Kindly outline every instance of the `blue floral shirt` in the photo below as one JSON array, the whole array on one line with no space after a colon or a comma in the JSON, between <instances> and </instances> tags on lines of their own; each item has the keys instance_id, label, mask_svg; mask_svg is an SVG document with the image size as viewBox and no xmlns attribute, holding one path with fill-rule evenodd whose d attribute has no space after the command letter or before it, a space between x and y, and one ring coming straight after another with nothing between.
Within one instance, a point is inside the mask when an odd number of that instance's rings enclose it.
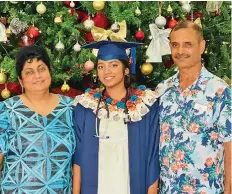
<instances>
[{"instance_id":1,"label":"blue floral shirt","mask_svg":"<svg viewBox=\"0 0 232 194\"><path fill-rule=\"evenodd\" d=\"M195 194L218 194L223 193L224 159L224 152L223 143L231 140L231 90L224 81L207 71L203 66L199 77L191 86L182 91L179 82L179 73L158 85L155 91L160 96L160 124L161 128L160 145L160 162L161 166L160 185L160 194L176 193Z\"/></svg>"}]
</instances>

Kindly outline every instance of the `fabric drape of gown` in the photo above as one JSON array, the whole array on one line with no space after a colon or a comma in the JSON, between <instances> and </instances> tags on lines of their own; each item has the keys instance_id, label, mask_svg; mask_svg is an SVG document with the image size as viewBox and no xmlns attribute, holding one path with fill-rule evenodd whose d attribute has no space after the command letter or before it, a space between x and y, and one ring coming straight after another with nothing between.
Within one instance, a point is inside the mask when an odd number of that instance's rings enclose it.
<instances>
[{"instance_id":1,"label":"fabric drape of gown","mask_svg":"<svg viewBox=\"0 0 232 194\"><path fill-rule=\"evenodd\" d=\"M98 194L130 194L129 171L128 143L128 131L127 126L122 119L116 122L108 119L102 119L100 123L99 132L101 136L106 138L99 138L99 157L98 162L99 160L98 183Z\"/></svg>"}]
</instances>

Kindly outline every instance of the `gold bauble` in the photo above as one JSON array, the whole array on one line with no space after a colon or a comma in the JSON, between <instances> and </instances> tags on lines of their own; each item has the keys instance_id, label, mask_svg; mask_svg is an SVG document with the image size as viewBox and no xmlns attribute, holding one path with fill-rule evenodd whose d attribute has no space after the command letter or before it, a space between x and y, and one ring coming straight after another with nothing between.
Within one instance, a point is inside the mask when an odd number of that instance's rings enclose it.
<instances>
[{"instance_id":1,"label":"gold bauble","mask_svg":"<svg viewBox=\"0 0 232 194\"><path fill-rule=\"evenodd\" d=\"M62 17L61 16L57 16L56 18L55 16L54 23L59 24L63 23L62 22Z\"/></svg>"},{"instance_id":2,"label":"gold bauble","mask_svg":"<svg viewBox=\"0 0 232 194\"><path fill-rule=\"evenodd\" d=\"M69 91L70 89L70 87L66 82L65 80L64 83L61 88L61 91L65 93Z\"/></svg>"},{"instance_id":3,"label":"gold bauble","mask_svg":"<svg viewBox=\"0 0 232 194\"><path fill-rule=\"evenodd\" d=\"M9 37L13 34L12 33L9 27L6 29L6 36Z\"/></svg>"},{"instance_id":4,"label":"gold bauble","mask_svg":"<svg viewBox=\"0 0 232 194\"><path fill-rule=\"evenodd\" d=\"M1 72L0 75L0 84L5 84L7 80L7 77L5 73Z\"/></svg>"},{"instance_id":5,"label":"gold bauble","mask_svg":"<svg viewBox=\"0 0 232 194\"><path fill-rule=\"evenodd\" d=\"M103 1L93 1L93 6L95 10L99 11L103 9L105 5L105 2Z\"/></svg>"},{"instance_id":6,"label":"gold bauble","mask_svg":"<svg viewBox=\"0 0 232 194\"><path fill-rule=\"evenodd\" d=\"M6 88L3 90L2 90L1 94L2 98L6 99L10 97L10 91Z\"/></svg>"},{"instance_id":7,"label":"gold bauble","mask_svg":"<svg viewBox=\"0 0 232 194\"><path fill-rule=\"evenodd\" d=\"M150 75L152 73L153 69L153 67L151 63L146 63L142 64L141 68L141 72L145 75Z\"/></svg>"}]
</instances>

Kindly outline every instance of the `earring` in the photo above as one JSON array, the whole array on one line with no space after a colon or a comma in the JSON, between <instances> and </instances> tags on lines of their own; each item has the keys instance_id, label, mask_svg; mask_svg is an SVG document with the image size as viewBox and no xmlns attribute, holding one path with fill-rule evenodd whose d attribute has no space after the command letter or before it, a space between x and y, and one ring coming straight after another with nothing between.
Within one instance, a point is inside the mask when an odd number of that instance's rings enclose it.
<instances>
[{"instance_id":1,"label":"earring","mask_svg":"<svg viewBox=\"0 0 232 194\"><path fill-rule=\"evenodd\" d=\"M24 88L25 87L21 86L22 95L24 92Z\"/></svg>"},{"instance_id":2,"label":"earring","mask_svg":"<svg viewBox=\"0 0 232 194\"><path fill-rule=\"evenodd\" d=\"M97 75L95 74L93 74L91 78L92 78L91 81L92 79L92 83L94 87L97 87L99 83L99 79Z\"/></svg>"}]
</instances>

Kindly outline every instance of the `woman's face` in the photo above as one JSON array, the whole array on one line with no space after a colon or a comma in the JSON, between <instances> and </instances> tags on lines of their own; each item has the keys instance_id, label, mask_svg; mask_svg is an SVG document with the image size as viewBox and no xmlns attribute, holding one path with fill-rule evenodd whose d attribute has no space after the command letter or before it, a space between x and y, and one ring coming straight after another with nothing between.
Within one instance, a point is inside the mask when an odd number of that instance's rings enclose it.
<instances>
[{"instance_id":1,"label":"woman's face","mask_svg":"<svg viewBox=\"0 0 232 194\"><path fill-rule=\"evenodd\" d=\"M129 69L127 68L125 69L122 63L118 60L112 59L114 60L103 61L105 60L98 60L97 69L97 71L99 79L106 88L111 88L115 86L122 85L124 86L124 77L129 73Z\"/></svg>"},{"instance_id":2,"label":"woman's face","mask_svg":"<svg viewBox=\"0 0 232 194\"><path fill-rule=\"evenodd\" d=\"M42 61L35 58L34 59L26 61L25 63L22 71L21 74L22 79L19 79L20 84L24 87L25 91L36 92L45 91L49 90L49 88L51 84L51 77L50 72L47 65Z\"/></svg>"}]
</instances>

